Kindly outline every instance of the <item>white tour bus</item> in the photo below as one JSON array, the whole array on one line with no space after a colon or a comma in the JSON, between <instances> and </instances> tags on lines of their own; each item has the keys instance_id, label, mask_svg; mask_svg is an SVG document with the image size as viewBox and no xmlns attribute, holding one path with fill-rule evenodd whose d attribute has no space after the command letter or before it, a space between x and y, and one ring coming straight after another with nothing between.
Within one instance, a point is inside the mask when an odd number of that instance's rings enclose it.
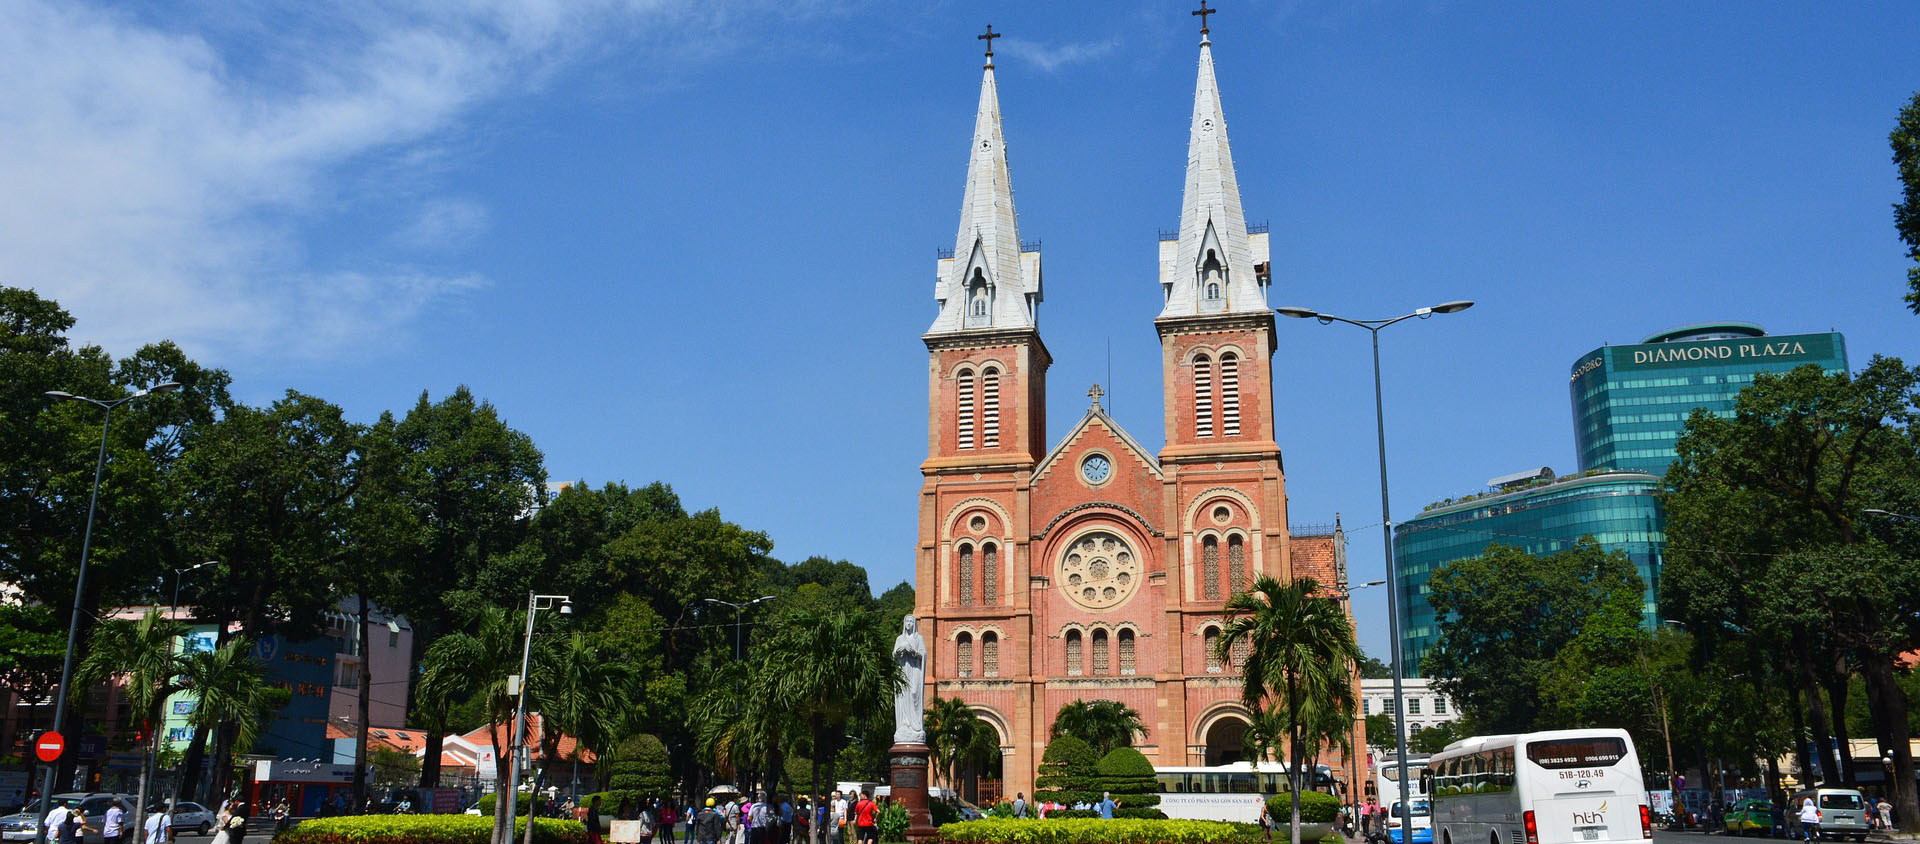
<instances>
[{"instance_id":1,"label":"white tour bus","mask_svg":"<svg viewBox=\"0 0 1920 844\"><path fill-rule=\"evenodd\" d=\"M1247 761L1218 766L1155 766L1160 801L1158 808L1170 818L1181 819L1233 821L1256 824L1266 796L1287 793L1287 764L1263 761L1257 768ZM1323 764L1315 768L1311 782L1302 782L1308 790L1322 790L1333 782L1331 769Z\"/></svg>"},{"instance_id":2,"label":"white tour bus","mask_svg":"<svg viewBox=\"0 0 1920 844\"><path fill-rule=\"evenodd\" d=\"M1473 737L1456 742L1427 760L1436 844L1641 844L1652 840L1651 815L1637 754L1627 732L1615 729L1591 729Z\"/></svg>"},{"instance_id":3,"label":"white tour bus","mask_svg":"<svg viewBox=\"0 0 1920 844\"><path fill-rule=\"evenodd\" d=\"M1419 833L1431 827L1430 795L1427 790L1431 779L1427 774L1429 759L1410 757L1407 766L1407 774L1411 784L1411 799L1403 802L1398 781L1398 763L1396 757L1379 757L1371 760L1376 772L1376 793L1381 804L1388 808L1389 834L1396 843L1401 833L1401 817L1411 812L1410 826L1414 830L1416 843L1427 839Z\"/></svg>"}]
</instances>

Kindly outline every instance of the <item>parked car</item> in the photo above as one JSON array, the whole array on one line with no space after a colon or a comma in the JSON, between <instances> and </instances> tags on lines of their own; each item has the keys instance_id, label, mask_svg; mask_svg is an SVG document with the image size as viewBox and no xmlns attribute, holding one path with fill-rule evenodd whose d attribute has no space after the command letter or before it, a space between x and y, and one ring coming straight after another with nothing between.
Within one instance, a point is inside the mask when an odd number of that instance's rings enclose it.
<instances>
[{"instance_id":1,"label":"parked car","mask_svg":"<svg viewBox=\"0 0 1920 844\"><path fill-rule=\"evenodd\" d=\"M85 840L88 844L98 844L102 841L98 830L107 808L117 799L129 814L128 823L132 822L131 814L135 801L134 795L102 792L72 792L53 795L49 802L49 811L56 806L78 807L93 828L86 833ZM0 818L0 839L7 841L29 841L34 838L39 818L37 800L30 810Z\"/></svg>"},{"instance_id":2,"label":"parked car","mask_svg":"<svg viewBox=\"0 0 1920 844\"><path fill-rule=\"evenodd\" d=\"M217 815L200 804L189 801L180 801L175 807L173 824L176 834L183 834L190 829L197 835L208 835L214 826ZM158 811L150 807L149 811Z\"/></svg>"},{"instance_id":3,"label":"parked car","mask_svg":"<svg viewBox=\"0 0 1920 844\"><path fill-rule=\"evenodd\" d=\"M1745 799L1734 804L1724 815L1724 826L1727 834L1748 835L1756 832L1763 836L1770 834L1772 821L1772 805L1767 799Z\"/></svg>"},{"instance_id":4,"label":"parked car","mask_svg":"<svg viewBox=\"0 0 1920 844\"><path fill-rule=\"evenodd\" d=\"M1801 837L1797 808L1807 799L1817 799L1821 816L1819 834L1820 839L1836 840L1851 838L1856 841L1865 841L1869 828L1865 813L1866 799L1860 791L1854 789L1821 787L1796 793L1789 798L1787 813L1789 837Z\"/></svg>"}]
</instances>

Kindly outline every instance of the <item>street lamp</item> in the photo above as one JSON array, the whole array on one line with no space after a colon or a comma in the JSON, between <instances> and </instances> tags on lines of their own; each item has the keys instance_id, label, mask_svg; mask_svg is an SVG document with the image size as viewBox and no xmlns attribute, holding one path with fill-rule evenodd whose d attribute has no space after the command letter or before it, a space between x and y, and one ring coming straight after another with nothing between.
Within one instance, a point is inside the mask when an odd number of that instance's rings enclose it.
<instances>
[{"instance_id":1,"label":"street lamp","mask_svg":"<svg viewBox=\"0 0 1920 844\"><path fill-rule=\"evenodd\" d=\"M1879 516L1899 520L1920 523L1920 516L1898 513L1889 511L1882 509L1867 509L1863 511L1865 514Z\"/></svg>"},{"instance_id":2,"label":"street lamp","mask_svg":"<svg viewBox=\"0 0 1920 844\"><path fill-rule=\"evenodd\" d=\"M135 829L144 829L147 807L145 802L150 780L150 770L157 765L158 746L165 729L166 717L163 711L159 724L147 727L153 731L149 737L149 749L142 763L139 792L136 796L135 819ZM218 560L209 560L188 567L175 569L175 581L168 616L170 622L177 620L181 582L184 574L210 566L218 564ZM174 654L174 643L171 637L168 644L168 657Z\"/></svg>"},{"instance_id":3,"label":"street lamp","mask_svg":"<svg viewBox=\"0 0 1920 844\"><path fill-rule=\"evenodd\" d=\"M1408 752L1403 700L1403 664L1401 650L1401 626L1396 564L1393 545L1393 525L1390 512L1378 333L1386 327L1412 318L1427 319L1436 314L1454 314L1470 308L1474 303L1468 300L1455 300L1387 319L1351 319L1298 307L1275 308L1277 314L1293 318L1316 319L1323 325L1339 322L1363 328L1371 333L1376 407L1376 422L1381 490L1383 540L1387 579L1394 582L1388 593L1389 603L1393 690L1398 778L1403 795L1410 796L1407 760ZM1411 806L1408 802L1406 811L1400 818L1404 842L1412 842Z\"/></svg>"},{"instance_id":4,"label":"street lamp","mask_svg":"<svg viewBox=\"0 0 1920 844\"><path fill-rule=\"evenodd\" d=\"M517 800L519 775L525 748L525 702L530 662L530 651L536 617L539 610L555 608L557 601L559 612L564 615L572 614L571 596L537 594L530 591L521 671L516 682L516 705L510 749L511 758L505 800L509 801L507 811L510 821L499 844L509 844L513 838L512 819L517 812ZM530 837L533 825L530 803L530 811L527 828Z\"/></svg>"},{"instance_id":5,"label":"street lamp","mask_svg":"<svg viewBox=\"0 0 1920 844\"><path fill-rule=\"evenodd\" d=\"M736 661L743 660L741 631L744 610L756 604L775 599L775 595L765 595L742 603L738 603L712 598L704 598L703 602L730 607L736 612L736 651L735 655Z\"/></svg>"},{"instance_id":6,"label":"street lamp","mask_svg":"<svg viewBox=\"0 0 1920 844\"><path fill-rule=\"evenodd\" d=\"M180 388L180 383L169 381L136 391L130 395L118 399L102 400L75 395L64 391L47 391L45 395L56 400L84 402L104 410L101 441L96 466L77 577L54 719L54 730L63 729L76 646L79 620L82 609L84 586L90 554L91 535L105 459L112 411L119 406L154 393L170 392ZM41 800L37 810L38 817L43 820L46 814L58 766L57 762L49 765L43 777ZM44 822L35 821L35 844L45 844L46 831Z\"/></svg>"}]
</instances>

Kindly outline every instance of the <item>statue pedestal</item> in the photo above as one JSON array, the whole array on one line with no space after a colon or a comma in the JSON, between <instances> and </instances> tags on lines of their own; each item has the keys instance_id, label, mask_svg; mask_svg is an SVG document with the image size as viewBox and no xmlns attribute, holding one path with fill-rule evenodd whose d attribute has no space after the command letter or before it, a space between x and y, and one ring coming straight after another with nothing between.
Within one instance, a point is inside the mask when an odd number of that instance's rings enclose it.
<instances>
[{"instance_id":1,"label":"statue pedestal","mask_svg":"<svg viewBox=\"0 0 1920 844\"><path fill-rule=\"evenodd\" d=\"M931 823L928 788L930 749L923 743L897 743L889 750L891 782L891 800L907 809L909 819L907 838L910 842L934 841L937 837L937 830Z\"/></svg>"}]
</instances>

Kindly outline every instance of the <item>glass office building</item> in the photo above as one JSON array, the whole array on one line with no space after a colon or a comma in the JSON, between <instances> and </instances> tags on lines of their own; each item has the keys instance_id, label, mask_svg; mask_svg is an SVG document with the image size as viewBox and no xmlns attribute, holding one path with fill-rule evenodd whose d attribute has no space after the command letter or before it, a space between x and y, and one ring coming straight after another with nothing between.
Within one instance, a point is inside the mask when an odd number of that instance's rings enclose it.
<instances>
[{"instance_id":1,"label":"glass office building","mask_svg":"<svg viewBox=\"0 0 1920 844\"><path fill-rule=\"evenodd\" d=\"M1713 323L1683 327L1651 336L1637 345L1602 347L1582 356L1572 367L1570 383L1577 452L1581 471L1602 468L1663 474L1676 455L1674 447L1689 414L1696 408L1730 416L1737 393L1762 372L1784 372L1806 364L1816 364L1830 374L1848 371L1843 335L1835 333L1768 336L1759 326L1746 323Z\"/></svg>"},{"instance_id":2,"label":"glass office building","mask_svg":"<svg viewBox=\"0 0 1920 844\"><path fill-rule=\"evenodd\" d=\"M1664 547L1663 518L1655 495L1660 479L1642 472L1594 472L1555 478L1547 469L1506 480L1505 488L1430 505L1425 511L1397 526L1394 539L1397 568L1396 588L1405 611L1401 634L1402 654L1411 676L1422 676L1419 664L1438 639L1437 617L1427 597L1427 579L1448 562L1479 555L1494 543L1517 547L1541 556L1568 549L1584 536L1591 536L1606 549L1626 552L1648 586L1643 608L1648 624L1654 623L1661 553Z\"/></svg>"},{"instance_id":3,"label":"glass office building","mask_svg":"<svg viewBox=\"0 0 1920 844\"><path fill-rule=\"evenodd\" d=\"M1812 363L1830 374L1848 371L1844 339L1836 332L1773 336L1751 323L1721 322L1686 326L1652 335L1636 345L1602 347L1579 357L1570 370L1570 390L1580 473L1556 478L1549 468L1493 479L1487 492L1437 503L1395 528L1396 583L1403 614L1401 644L1409 673L1418 675L1421 661L1438 639L1438 621L1427 597L1427 581L1434 571L1452 561L1478 555L1496 541L1542 555L1558 552L1591 534L1604 549L1626 552L1648 586L1643 611L1648 625L1657 623L1661 557L1664 549L1664 515L1656 496L1661 477L1676 456L1674 447L1689 415L1697 409L1730 416L1737 394L1761 372L1783 372Z\"/></svg>"}]
</instances>

